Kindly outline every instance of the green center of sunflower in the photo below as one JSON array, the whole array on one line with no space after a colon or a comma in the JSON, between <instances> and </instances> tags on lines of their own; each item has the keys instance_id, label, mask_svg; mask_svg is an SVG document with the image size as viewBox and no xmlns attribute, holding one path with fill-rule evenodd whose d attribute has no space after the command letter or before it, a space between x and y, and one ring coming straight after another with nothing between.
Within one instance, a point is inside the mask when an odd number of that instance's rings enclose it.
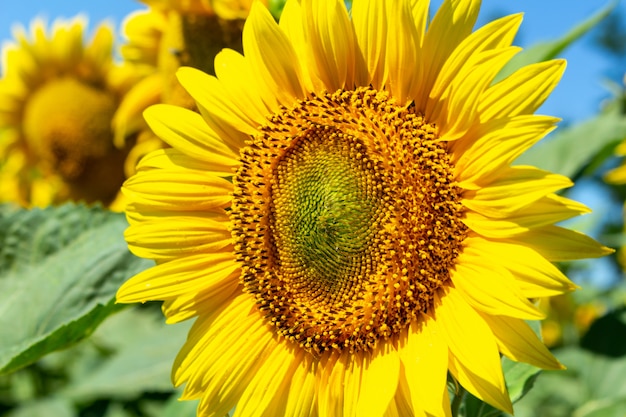
<instances>
[{"instance_id":1,"label":"green center of sunflower","mask_svg":"<svg viewBox=\"0 0 626 417\"><path fill-rule=\"evenodd\" d=\"M436 290L447 283L466 234L459 188L454 185L452 167L445 142L437 140L436 129L411 109L395 105L386 93L366 87L311 98L272 117L260 136L255 138L242 152L242 165L233 180L235 189L231 215L238 259L242 265L242 277L245 290L254 295L260 309L281 335L316 355L331 349L355 351L370 350L381 340L397 336L421 312L429 309Z\"/></svg>"},{"instance_id":2,"label":"green center of sunflower","mask_svg":"<svg viewBox=\"0 0 626 417\"><path fill-rule=\"evenodd\" d=\"M39 89L29 98L24 110L24 134L30 148L44 164L46 169L60 176L69 188L71 198L88 202L99 201L106 203L114 197L123 181L123 163L126 153L113 147L111 120L116 107L116 100L112 93L82 82L74 78L67 77L50 81Z\"/></svg>"}]
</instances>

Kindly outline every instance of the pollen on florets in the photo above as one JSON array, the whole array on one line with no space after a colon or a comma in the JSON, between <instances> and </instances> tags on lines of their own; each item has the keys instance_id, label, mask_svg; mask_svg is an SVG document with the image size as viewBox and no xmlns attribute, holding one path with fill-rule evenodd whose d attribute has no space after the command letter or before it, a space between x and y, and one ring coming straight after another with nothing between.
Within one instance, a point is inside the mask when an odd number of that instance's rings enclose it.
<instances>
[{"instance_id":1,"label":"pollen on florets","mask_svg":"<svg viewBox=\"0 0 626 417\"><path fill-rule=\"evenodd\" d=\"M233 179L235 189L231 214L237 257L242 266L242 280L245 290L254 295L259 308L279 334L315 354L330 350L368 351L379 342L399 334L416 317L431 306L435 291L448 281L466 234L459 188L454 185L453 171L445 143L438 140L436 128L409 108L396 105L387 93L361 87L354 91L340 91L313 97L272 116L260 135L254 138L241 152L242 165Z\"/></svg>"}]
</instances>

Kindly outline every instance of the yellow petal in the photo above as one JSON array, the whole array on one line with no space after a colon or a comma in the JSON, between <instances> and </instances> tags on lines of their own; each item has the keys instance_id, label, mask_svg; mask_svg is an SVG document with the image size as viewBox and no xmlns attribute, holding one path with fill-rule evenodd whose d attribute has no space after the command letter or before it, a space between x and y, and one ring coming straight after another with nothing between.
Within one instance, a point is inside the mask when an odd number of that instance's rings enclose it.
<instances>
[{"instance_id":1,"label":"yellow petal","mask_svg":"<svg viewBox=\"0 0 626 417\"><path fill-rule=\"evenodd\" d=\"M316 388L318 363L311 364L309 359L302 359L297 365L291 379L291 386L297 388L291 390L286 400L285 416L313 416L317 415L317 392Z\"/></svg>"},{"instance_id":2,"label":"yellow petal","mask_svg":"<svg viewBox=\"0 0 626 417\"><path fill-rule=\"evenodd\" d=\"M502 241L490 241L478 237L466 239L467 245L477 249L476 251L491 259L492 264L501 268L508 269L516 280L517 285L525 297L530 298L548 297L565 293L577 289L575 285L556 267L535 250L520 244L507 243Z\"/></svg>"},{"instance_id":3,"label":"yellow petal","mask_svg":"<svg viewBox=\"0 0 626 417\"><path fill-rule=\"evenodd\" d=\"M459 75L463 68L472 67L476 65L470 61L477 59L476 57L486 51L495 50L503 50L503 48L510 46L522 20L521 14L504 17L496 20L480 28L463 40L457 48L452 53L446 62L438 75L431 92L431 97L440 98L445 97L446 91L450 89L453 83L461 81Z\"/></svg>"},{"instance_id":4,"label":"yellow petal","mask_svg":"<svg viewBox=\"0 0 626 417\"><path fill-rule=\"evenodd\" d=\"M412 7L413 21L415 26L416 32L416 43L417 47L422 48L424 41L427 25L429 18L429 11L430 1L416 1L412 3Z\"/></svg>"},{"instance_id":5,"label":"yellow petal","mask_svg":"<svg viewBox=\"0 0 626 417\"><path fill-rule=\"evenodd\" d=\"M117 294L117 301L122 303L143 302L151 300L163 300L187 293L212 289L219 290L224 286L230 286L237 285L238 276L232 274L239 269L239 265L235 262L234 255L230 252L218 252L186 257L154 266L136 275L121 286Z\"/></svg>"},{"instance_id":6,"label":"yellow petal","mask_svg":"<svg viewBox=\"0 0 626 417\"><path fill-rule=\"evenodd\" d=\"M227 207L231 202L232 183L224 179L207 174L201 171L195 171L190 169L185 171L177 170L160 169L156 170L140 172L127 180L122 189L124 193L136 206L143 205L150 207L147 211L163 210L168 211L185 211L208 210Z\"/></svg>"},{"instance_id":7,"label":"yellow petal","mask_svg":"<svg viewBox=\"0 0 626 417\"><path fill-rule=\"evenodd\" d=\"M551 194L538 200L532 204L517 211L502 219L498 219L490 218L474 212L468 211L463 222L475 232L489 238L505 238L510 237L527 232L532 229L556 223L582 214L591 212L586 206L575 201Z\"/></svg>"},{"instance_id":8,"label":"yellow petal","mask_svg":"<svg viewBox=\"0 0 626 417\"><path fill-rule=\"evenodd\" d=\"M345 396L343 415L357 417L365 415L382 415L388 407L396 392L400 369L400 362L398 354L394 347L388 344L381 343L372 353L353 355L349 368L345 373Z\"/></svg>"},{"instance_id":9,"label":"yellow petal","mask_svg":"<svg viewBox=\"0 0 626 417\"><path fill-rule=\"evenodd\" d=\"M317 387L318 393L318 408L320 417L334 417L343 415L343 405L345 401L344 396L348 396L344 383L351 360L351 355L345 353L341 355L334 353L321 358L320 363L321 377L319 378Z\"/></svg>"},{"instance_id":10,"label":"yellow petal","mask_svg":"<svg viewBox=\"0 0 626 417\"><path fill-rule=\"evenodd\" d=\"M447 345L443 338L442 331L434 319L422 313L409 329L406 344L400 347L399 351L407 381L413 410L423 410L427 415L440 416L451 416L450 404L442 400L447 391L447 376L448 352ZM428 378L423 377L428 374ZM414 414L419 415L419 411Z\"/></svg>"},{"instance_id":11,"label":"yellow petal","mask_svg":"<svg viewBox=\"0 0 626 417\"><path fill-rule=\"evenodd\" d=\"M315 63L309 61L312 57L309 51L310 47L306 37L302 11L302 5L300 1L287 1L282 11L279 23L279 26L290 41L301 65L301 81L304 89L308 92L320 91L324 89L323 83L317 76L317 72L314 67Z\"/></svg>"},{"instance_id":12,"label":"yellow petal","mask_svg":"<svg viewBox=\"0 0 626 417\"><path fill-rule=\"evenodd\" d=\"M581 233L557 226L551 225L533 229L518 235L508 241L517 244L522 244L535 250L541 254L547 259L552 262L573 260L587 258L598 258L613 253L613 249L604 246L593 239Z\"/></svg>"},{"instance_id":13,"label":"yellow petal","mask_svg":"<svg viewBox=\"0 0 626 417\"><path fill-rule=\"evenodd\" d=\"M450 351L449 360L450 371L461 385L476 397L504 411L512 413L512 406L507 391L502 372L499 352L493 334L485 322L474 309L469 306L456 289L451 288L445 296L436 296L435 303L435 316Z\"/></svg>"},{"instance_id":14,"label":"yellow petal","mask_svg":"<svg viewBox=\"0 0 626 417\"><path fill-rule=\"evenodd\" d=\"M456 160L455 164L458 181L462 183L474 183L479 184L491 181L499 176L501 167L508 165L526 150L554 129L558 119L552 117L532 115L528 116L518 116L510 119L493 121L479 126L467 133L467 139L462 139L453 143L453 156Z\"/></svg>"},{"instance_id":15,"label":"yellow petal","mask_svg":"<svg viewBox=\"0 0 626 417\"><path fill-rule=\"evenodd\" d=\"M291 377L296 368L297 362L302 360L303 351L298 356L285 346L279 346L272 350L249 382L237 404L233 417L260 417L268 415L282 415L269 411L273 407L273 403L279 403L284 405L285 398L277 398L277 394L281 393L287 389L287 395L289 395L288 388L291 383Z\"/></svg>"},{"instance_id":16,"label":"yellow petal","mask_svg":"<svg viewBox=\"0 0 626 417\"><path fill-rule=\"evenodd\" d=\"M343 1L339 0L314 1L305 0L302 2L303 14L303 22L305 29L305 36L309 44L308 49L312 55L309 61L315 65L318 77L328 91L335 91L342 88L353 88L355 79L355 37L353 27Z\"/></svg>"},{"instance_id":17,"label":"yellow petal","mask_svg":"<svg viewBox=\"0 0 626 417\"><path fill-rule=\"evenodd\" d=\"M272 339L272 335L258 313L253 307L254 301L243 295L234 300L230 306L215 316L205 320L204 326L200 326L202 317L195 323L183 348L176 359L173 367L175 384L179 385L183 382L187 381L182 399L188 399L202 397L198 410L198 415L224 415L233 408L272 350L279 348ZM224 332L224 327L231 330Z\"/></svg>"},{"instance_id":18,"label":"yellow petal","mask_svg":"<svg viewBox=\"0 0 626 417\"><path fill-rule=\"evenodd\" d=\"M480 313L493 332L500 351L509 358L515 361L525 362L543 369L561 370L565 368L550 352L544 344L539 339L530 327L522 320L508 317L498 316L493 316Z\"/></svg>"},{"instance_id":19,"label":"yellow petal","mask_svg":"<svg viewBox=\"0 0 626 417\"><path fill-rule=\"evenodd\" d=\"M622 184L626 183L626 164L616 168L607 173L604 178L606 182L616 184Z\"/></svg>"},{"instance_id":20,"label":"yellow petal","mask_svg":"<svg viewBox=\"0 0 626 417\"><path fill-rule=\"evenodd\" d=\"M223 85L225 92L232 101L237 104L239 108L246 110L246 113L249 118L261 124L265 121L267 116L273 112L276 108L270 108L262 99L263 94L258 82L251 82L255 78L251 75L247 60L238 52L230 49L224 49L215 56L214 66L216 75Z\"/></svg>"},{"instance_id":21,"label":"yellow petal","mask_svg":"<svg viewBox=\"0 0 626 417\"><path fill-rule=\"evenodd\" d=\"M129 91L124 97L113 117L112 124L115 133L114 140L114 145L120 148L123 147L127 136L134 133L146 125L141 113L151 105L159 103L160 101L163 88L163 77L161 73L156 73L144 78Z\"/></svg>"},{"instance_id":22,"label":"yellow petal","mask_svg":"<svg viewBox=\"0 0 626 417\"><path fill-rule=\"evenodd\" d=\"M144 116L150 127L159 137L173 147L195 158L221 166L225 169L231 169L238 166L239 162L235 153L222 139L219 135L210 128L199 114L180 107L160 103L145 110ZM176 120L175 124L169 123L168 120Z\"/></svg>"},{"instance_id":23,"label":"yellow petal","mask_svg":"<svg viewBox=\"0 0 626 417\"><path fill-rule=\"evenodd\" d=\"M445 101L435 96L430 103L435 103L433 107L427 108L426 117L441 126L440 135L447 140L455 140L463 136L478 120L477 112L481 93L486 89L500 70L522 48L514 47L510 47L501 49L485 51L471 56L465 66L455 74L448 88L444 93Z\"/></svg>"},{"instance_id":24,"label":"yellow petal","mask_svg":"<svg viewBox=\"0 0 626 417\"><path fill-rule=\"evenodd\" d=\"M411 403L411 396L406 375L403 365L400 370L400 377L396 394L385 415L385 417L392 417L399 416L397 417L412 416L419 416L421 411L416 413ZM446 404L449 404L449 399L446 394Z\"/></svg>"},{"instance_id":25,"label":"yellow petal","mask_svg":"<svg viewBox=\"0 0 626 417\"><path fill-rule=\"evenodd\" d=\"M237 104L230 100L229 95L229 90L215 77L207 74L197 69L189 67L183 67L178 69L176 74L179 81L197 103L203 115L210 113L209 117L219 119L220 122L227 123L240 131L250 135L257 133L257 126L264 122L264 118L257 120L251 119L248 115L247 109L242 110Z\"/></svg>"},{"instance_id":26,"label":"yellow petal","mask_svg":"<svg viewBox=\"0 0 626 417\"><path fill-rule=\"evenodd\" d=\"M485 261L485 254L472 246L467 246L459 257L455 270L452 275L452 281L459 292L468 303L477 310L490 314L511 316L526 319L543 319L545 315L524 297L510 272L506 269Z\"/></svg>"},{"instance_id":27,"label":"yellow petal","mask_svg":"<svg viewBox=\"0 0 626 417\"><path fill-rule=\"evenodd\" d=\"M219 251L231 244L231 234L227 227L229 220L227 216L223 214L208 212L206 216L196 216L174 217L133 224L125 231L125 238L131 251L139 257L164 261L192 255Z\"/></svg>"},{"instance_id":28,"label":"yellow petal","mask_svg":"<svg viewBox=\"0 0 626 417\"><path fill-rule=\"evenodd\" d=\"M435 15L424 37L422 59L426 62L425 71L415 90L415 104L417 109L423 111L426 107L426 103L435 81L448 58L457 47L471 32L477 18L480 7L480 0L469 0L465 1L445 0Z\"/></svg>"},{"instance_id":29,"label":"yellow petal","mask_svg":"<svg viewBox=\"0 0 626 417\"><path fill-rule=\"evenodd\" d=\"M304 98L305 94L300 80L301 76L297 56L291 44L266 8L259 2L254 2L249 16L244 26L242 37L245 57L255 69L261 78L270 88L274 93L279 102L288 107L294 104L296 100Z\"/></svg>"},{"instance_id":30,"label":"yellow petal","mask_svg":"<svg viewBox=\"0 0 626 417\"><path fill-rule=\"evenodd\" d=\"M413 11L409 2L398 0L400 1L386 1L387 7L387 15L393 23L405 29L387 31L386 63L389 69L385 72L388 74L387 88L400 105L412 100L415 93L415 86L423 71L424 63L419 56L418 41L418 34L413 22Z\"/></svg>"},{"instance_id":31,"label":"yellow petal","mask_svg":"<svg viewBox=\"0 0 626 417\"><path fill-rule=\"evenodd\" d=\"M464 206L485 216L498 218L507 217L513 212L529 205L548 194L573 185L569 178L532 167L524 166L514 166L501 169L502 175L475 191L468 191L464 193L462 202ZM459 186L463 186L462 182Z\"/></svg>"},{"instance_id":32,"label":"yellow petal","mask_svg":"<svg viewBox=\"0 0 626 417\"><path fill-rule=\"evenodd\" d=\"M386 58L387 18L386 14L387 10L383 3L379 1L366 1L364 2L354 2L351 10L357 44L367 70L367 77L361 85L371 84L376 89L382 89L387 82L388 70L386 63Z\"/></svg>"},{"instance_id":33,"label":"yellow petal","mask_svg":"<svg viewBox=\"0 0 626 417\"><path fill-rule=\"evenodd\" d=\"M169 148L155 150L142 157L138 163L136 169L137 173L157 169L163 169L185 171L189 169L198 171L202 171L212 176L227 177L234 175L231 169L224 169L224 165L216 164L210 161L200 160L187 155L178 149Z\"/></svg>"},{"instance_id":34,"label":"yellow petal","mask_svg":"<svg viewBox=\"0 0 626 417\"><path fill-rule=\"evenodd\" d=\"M545 100L559 81L565 69L566 64L565 60L554 60L528 65L518 70L510 76L496 84L483 94L479 108L481 122L502 118L507 118L534 113Z\"/></svg>"},{"instance_id":35,"label":"yellow petal","mask_svg":"<svg viewBox=\"0 0 626 417\"><path fill-rule=\"evenodd\" d=\"M237 295L241 292L241 288L237 284L238 278L234 276L232 278L233 285L226 285L216 288L208 288L200 290L196 293L189 293L181 295L171 299L164 300L162 306L162 311L166 319L166 324L172 324L181 322L195 317L212 315L215 311L220 311L223 305L227 304Z\"/></svg>"},{"instance_id":36,"label":"yellow petal","mask_svg":"<svg viewBox=\"0 0 626 417\"><path fill-rule=\"evenodd\" d=\"M94 62L102 66L110 63L112 59L112 54L115 35L114 34L112 28L105 24L98 27L90 43L84 48L84 55ZM79 50L82 46L83 40L82 30L77 32L78 38L77 37L78 44L74 46Z\"/></svg>"}]
</instances>

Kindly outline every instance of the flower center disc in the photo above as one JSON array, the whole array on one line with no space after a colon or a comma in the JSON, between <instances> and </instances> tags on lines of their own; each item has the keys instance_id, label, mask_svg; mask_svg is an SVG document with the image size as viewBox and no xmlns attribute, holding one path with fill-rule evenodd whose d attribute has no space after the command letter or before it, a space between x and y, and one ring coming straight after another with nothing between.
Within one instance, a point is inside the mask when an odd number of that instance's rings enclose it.
<instances>
[{"instance_id":1,"label":"flower center disc","mask_svg":"<svg viewBox=\"0 0 626 417\"><path fill-rule=\"evenodd\" d=\"M460 190L455 185L445 142L438 141L435 128L409 109L395 105L387 94L367 87L311 98L272 117L263 132L241 151L242 165L233 180L235 187L231 216L238 259L242 265L242 277L245 290L254 295L260 309L281 335L316 355L331 349L355 351L371 350L380 340L396 336L422 311L428 310L437 289L447 282L467 231L461 220Z\"/></svg>"},{"instance_id":2,"label":"flower center disc","mask_svg":"<svg viewBox=\"0 0 626 417\"><path fill-rule=\"evenodd\" d=\"M24 133L30 147L50 170L59 175L68 186L72 199L108 203L116 194L124 179L123 166L127 151L116 149L113 145L113 134L111 128L111 121L116 108L115 97L113 93L70 77L66 77L50 81L35 92L26 105L24 113Z\"/></svg>"}]
</instances>

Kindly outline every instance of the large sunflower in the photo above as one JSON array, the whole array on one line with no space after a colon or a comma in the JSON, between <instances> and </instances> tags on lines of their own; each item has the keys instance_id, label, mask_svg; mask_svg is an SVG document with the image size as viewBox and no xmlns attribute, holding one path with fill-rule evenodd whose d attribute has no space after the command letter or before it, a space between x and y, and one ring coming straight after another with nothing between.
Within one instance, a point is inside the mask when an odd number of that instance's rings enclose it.
<instances>
[{"instance_id":1,"label":"large sunflower","mask_svg":"<svg viewBox=\"0 0 626 417\"><path fill-rule=\"evenodd\" d=\"M255 3L243 31L244 54L225 49L215 59L217 78L189 68L179 70L179 80L196 101L200 114L166 104L152 107L144 114L153 131L174 148L153 152L140 162L137 174L125 182L130 226L125 237L135 255L155 259L158 265L131 278L118 292L119 302L161 301L169 323L198 317L173 367L173 383L185 386L183 399L200 399L199 416L222 416L236 404L237 416L369 416L450 415L447 373L475 396L503 410L512 410L501 368L500 354L547 369L562 368L523 320L543 318L530 299L566 293L575 287L550 261L603 255L609 251L588 237L552 224L589 211L582 205L553 193L572 184L567 178L527 166L509 166L516 157L554 128L557 118L532 115L561 77L565 62L558 60L528 66L492 86L495 75L520 48L510 46L522 16L503 17L472 33L480 1L446 0L427 26L429 1L354 1L351 18L342 1L289 0L278 25L264 7Z\"/></svg>"},{"instance_id":2,"label":"large sunflower","mask_svg":"<svg viewBox=\"0 0 626 417\"><path fill-rule=\"evenodd\" d=\"M113 33L110 27L102 25L97 28L92 40L87 44L84 40L85 19L76 18L69 21L57 20L49 34L43 21L37 19L32 23L30 37L22 27L15 32L15 43L9 43L3 50L3 76L0 82L0 152L3 157L0 173L2 188L0 200L17 202L25 206L43 206L71 199L108 204L114 199L125 177L122 168L128 148L116 149L113 144L112 117L123 96L143 74L128 67L114 65L112 51Z\"/></svg>"}]
</instances>

